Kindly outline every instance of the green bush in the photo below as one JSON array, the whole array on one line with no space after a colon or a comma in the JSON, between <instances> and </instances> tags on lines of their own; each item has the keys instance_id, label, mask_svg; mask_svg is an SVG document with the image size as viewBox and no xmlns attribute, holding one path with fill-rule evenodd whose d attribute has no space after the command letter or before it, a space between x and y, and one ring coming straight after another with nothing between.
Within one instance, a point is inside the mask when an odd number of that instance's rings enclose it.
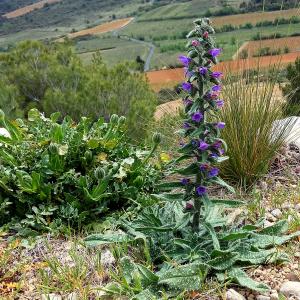
<instances>
[{"instance_id":1,"label":"green bush","mask_svg":"<svg viewBox=\"0 0 300 300\"><path fill-rule=\"evenodd\" d=\"M65 117L62 122L58 124L59 113L52 114L50 119L46 118L35 109L29 111L28 120L19 119L13 122L8 121L1 110L0 126L6 128L12 138L0 136L1 145L0 150L0 226L11 221L20 222L20 226L38 230L45 230L65 224L74 227L95 220L108 211L123 209L127 205L141 197L144 193L153 191L153 186L159 176L158 172L148 160L158 145L157 136L150 152L129 145L124 130L125 118L112 115L109 123L105 123L102 117L95 123L84 117L77 124L69 117Z\"/></svg>"},{"instance_id":2,"label":"green bush","mask_svg":"<svg viewBox=\"0 0 300 300\"><path fill-rule=\"evenodd\" d=\"M77 122L81 116L91 117L95 120L104 115L107 121L111 114L126 115L130 138L141 139L145 136L148 122L152 119L156 104L156 98L146 81L144 75L138 72L130 64L121 64L110 68L104 64L99 54L95 55L92 64L88 66L84 66L76 55L67 45L54 44L46 45L37 41L21 42L16 48L7 53L0 55L0 80L10 85L17 93L17 106L26 114L30 108L36 108L48 115L60 110L62 117L69 115ZM7 112L6 103L0 98L0 107ZM9 115L13 117L19 117L10 110ZM0 83L0 94L2 90Z\"/></svg>"}]
</instances>

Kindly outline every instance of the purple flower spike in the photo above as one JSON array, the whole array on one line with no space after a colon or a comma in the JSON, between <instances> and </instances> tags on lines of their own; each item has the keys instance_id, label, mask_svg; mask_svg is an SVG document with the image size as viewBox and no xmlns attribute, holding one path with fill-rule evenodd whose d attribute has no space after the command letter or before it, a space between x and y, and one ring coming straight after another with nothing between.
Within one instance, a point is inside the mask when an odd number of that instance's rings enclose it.
<instances>
[{"instance_id":1,"label":"purple flower spike","mask_svg":"<svg viewBox=\"0 0 300 300\"><path fill-rule=\"evenodd\" d=\"M193 121L198 123L202 121L203 119L203 114L200 112L199 111L195 112L192 116L192 119Z\"/></svg>"},{"instance_id":2,"label":"purple flower spike","mask_svg":"<svg viewBox=\"0 0 300 300\"><path fill-rule=\"evenodd\" d=\"M225 123L223 122L218 122L216 125L217 128L220 129L224 129L225 127Z\"/></svg>"},{"instance_id":3,"label":"purple flower spike","mask_svg":"<svg viewBox=\"0 0 300 300\"><path fill-rule=\"evenodd\" d=\"M199 147L198 148L202 151L204 151L208 149L209 148L209 144L205 143L207 142L201 141L199 143Z\"/></svg>"},{"instance_id":4,"label":"purple flower spike","mask_svg":"<svg viewBox=\"0 0 300 300\"><path fill-rule=\"evenodd\" d=\"M219 99L220 100L217 100L215 101L218 108L219 108L223 107L224 103L224 101Z\"/></svg>"},{"instance_id":5,"label":"purple flower spike","mask_svg":"<svg viewBox=\"0 0 300 300\"><path fill-rule=\"evenodd\" d=\"M208 51L208 53L213 57L217 57L222 51L222 49L218 48L214 48Z\"/></svg>"},{"instance_id":6,"label":"purple flower spike","mask_svg":"<svg viewBox=\"0 0 300 300\"><path fill-rule=\"evenodd\" d=\"M190 92L192 89L192 84L188 82L184 82L183 84L182 82L182 86L183 90Z\"/></svg>"},{"instance_id":7,"label":"purple flower spike","mask_svg":"<svg viewBox=\"0 0 300 300\"><path fill-rule=\"evenodd\" d=\"M200 42L198 40L194 40L191 42L192 46L196 47L200 45Z\"/></svg>"},{"instance_id":8,"label":"purple flower spike","mask_svg":"<svg viewBox=\"0 0 300 300\"><path fill-rule=\"evenodd\" d=\"M189 184L190 180L186 178L184 178L181 180L181 184L185 186Z\"/></svg>"},{"instance_id":9,"label":"purple flower spike","mask_svg":"<svg viewBox=\"0 0 300 300\"><path fill-rule=\"evenodd\" d=\"M212 78L218 79L222 77L223 75L223 73L221 72L212 72L211 75Z\"/></svg>"},{"instance_id":10,"label":"purple flower spike","mask_svg":"<svg viewBox=\"0 0 300 300\"><path fill-rule=\"evenodd\" d=\"M207 74L208 70L206 67L199 67L199 73L204 76L205 75Z\"/></svg>"},{"instance_id":11,"label":"purple flower spike","mask_svg":"<svg viewBox=\"0 0 300 300\"><path fill-rule=\"evenodd\" d=\"M211 169L208 174L209 178L215 177L218 176L219 172L219 169L215 167Z\"/></svg>"},{"instance_id":12,"label":"purple flower spike","mask_svg":"<svg viewBox=\"0 0 300 300\"><path fill-rule=\"evenodd\" d=\"M182 55L178 57L180 62L185 66L188 67L192 60L191 58L190 58Z\"/></svg>"},{"instance_id":13,"label":"purple flower spike","mask_svg":"<svg viewBox=\"0 0 300 300\"><path fill-rule=\"evenodd\" d=\"M204 196L205 195L207 191L206 187L202 186L198 186L196 189L197 194L200 196Z\"/></svg>"},{"instance_id":14,"label":"purple flower spike","mask_svg":"<svg viewBox=\"0 0 300 300\"><path fill-rule=\"evenodd\" d=\"M220 92L222 88L221 85L215 85L212 87L212 91L216 92Z\"/></svg>"}]
</instances>

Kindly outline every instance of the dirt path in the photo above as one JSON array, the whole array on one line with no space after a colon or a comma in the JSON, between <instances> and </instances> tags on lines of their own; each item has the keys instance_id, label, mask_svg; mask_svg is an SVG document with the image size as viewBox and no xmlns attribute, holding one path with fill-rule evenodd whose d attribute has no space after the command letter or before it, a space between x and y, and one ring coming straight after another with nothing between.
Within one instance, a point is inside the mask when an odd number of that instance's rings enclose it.
<instances>
[{"instance_id":1,"label":"dirt path","mask_svg":"<svg viewBox=\"0 0 300 300\"><path fill-rule=\"evenodd\" d=\"M45 0L26 6L5 14L3 15L4 17L9 19L18 17L29 13L37 9L39 9L43 8L46 4L50 4L55 3L62 1L63 0Z\"/></svg>"}]
</instances>

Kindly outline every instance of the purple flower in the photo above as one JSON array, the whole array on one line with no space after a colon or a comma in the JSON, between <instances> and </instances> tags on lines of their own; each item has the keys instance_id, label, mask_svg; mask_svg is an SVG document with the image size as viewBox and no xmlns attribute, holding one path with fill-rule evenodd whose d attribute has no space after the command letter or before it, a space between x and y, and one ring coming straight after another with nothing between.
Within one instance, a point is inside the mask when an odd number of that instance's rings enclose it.
<instances>
[{"instance_id":1,"label":"purple flower","mask_svg":"<svg viewBox=\"0 0 300 300\"><path fill-rule=\"evenodd\" d=\"M187 67L190 63L192 60L191 58L190 58L182 55L178 57L180 61L183 65Z\"/></svg>"},{"instance_id":2,"label":"purple flower","mask_svg":"<svg viewBox=\"0 0 300 300\"><path fill-rule=\"evenodd\" d=\"M192 115L192 119L193 121L198 123L202 121L203 119L203 114L200 112L198 111L193 114Z\"/></svg>"},{"instance_id":3,"label":"purple flower","mask_svg":"<svg viewBox=\"0 0 300 300\"><path fill-rule=\"evenodd\" d=\"M191 127L189 123L188 122L184 122L183 124L183 128L186 129L190 129Z\"/></svg>"},{"instance_id":4,"label":"purple flower","mask_svg":"<svg viewBox=\"0 0 300 300\"><path fill-rule=\"evenodd\" d=\"M204 76L205 75L206 75L208 71L207 67L199 67L199 73Z\"/></svg>"},{"instance_id":5,"label":"purple flower","mask_svg":"<svg viewBox=\"0 0 300 300\"><path fill-rule=\"evenodd\" d=\"M224 149L220 149L219 151L220 155L222 155L226 152L225 151Z\"/></svg>"},{"instance_id":6,"label":"purple flower","mask_svg":"<svg viewBox=\"0 0 300 300\"><path fill-rule=\"evenodd\" d=\"M183 84L182 82L182 86L183 90L190 92L192 89L192 84L188 82L184 82Z\"/></svg>"},{"instance_id":7,"label":"purple flower","mask_svg":"<svg viewBox=\"0 0 300 300\"><path fill-rule=\"evenodd\" d=\"M186 186L187 185L189 184L190 180L191 179L184 178L181 180L181 184Z\"/></svg>"},{"instance_id":8,"label":"purple flower","mask_svg":"<svg viewBox=\"0 0 300 300\"><path fill-rule=\"evenodd\" d=\"M186 67L184 67L185 72L185 76L188 77L190 77L195 74L194 73L193 71L188 71L190 70Z\"/></svg>"},{"instance_id":9,"label":"purple flower","mask_svg":"<svg viewBox=\"0 0 300 300\"><path fill-rule=\"evenodd\" d=\"M203 34L203 36L206 40L208 38L209 34L206 30Z\"/></svg>"},{"instance_id":10,"label":"purple flower","mask_svg":"<svg viewBox=\"0 0 300 300\"><path fill-rule=\"evenodd\" d=\"M189 202L187 202L186 205L186 209L188 210L193 208L193 204Z\"/></svg>"},{"instance_id":11,"label":"purple flower","mask_svg":"<svg viewBox=\"0 0 300 300\"><path fill-rule=\"evenodd\" d=\"M204 151L208 149L209 148L209 144L208 144L205 142L200 140L199 143L199 147L198 148L202 151Z\"/></svg>"},{"instance_id":12,"label":"purple flower","mask_svg":"<svg viewBox=\"0 0 300 300\"><path fill-rule=\"evenodd\" d=\"M202 186L198 186L196 189L197 194L200 196L204 196L205 195L207 191L206 187Z\"/></svg>"},{"instance_id":13,"label":"purple flower","mask_svg":"<svg viewBox=\"0 0 300 300\"><path fill-rule=\"evenodd\" d=\"M191 42L192 46L196 47L200 45L200 42L198 40L194 40Z\"/></svg>"},{"instance_id":14,"label":"purple flower","mask_svg":"<svg viewBox=\"0 0 300 300\"><path fill-rule=\"evenodd\" d=\"M208 53L213 57L215 57L219 55L222 51L222 49L218 48L214 48L208 51Z\"/></svg>"},{"instance_id":15,"label":"purple flower","mask_svg":"<svg viewBox=\"0 0 300 300\"><path fill-rule=\"evenodd\" d=\"M207 165L209 164L201 164L200 167L200 171L204 172L205 171L207 170L209 166Z\"/></svg>"},{"instance_id":16,"label":"purple flower","mask_svg":"<svg viewBox=\"0 0 300 300\"><path fill-rule=\"evenodd\" d=\"M216 141L212 146L217 149L220 149L222 146L222 142L220 141Z\"/></svg>"},{"instance_id":17,"label":"purple flower","mask_svg":"<svg viewBox=\"0 0 300 300\"><path fill-rule=\"evenodd\" d=\"M211 158L218 158L219 156L219 155L215 153L212 153L208 156Z\"/></svg>"},{"instance_id":18,"label":"purple flower","mask_svg":"<svg viewBox=\"0 0 300 300\"><path fill-rule=\"evenodd\" d=\"M224 101L220 99L215 101L218 108L220 108L224 105Z\"/></svg>"},{"instance_id":19,"label":"purple flower","mask_svg":"<svg viewBox=\"0 0 300 300\"><path fill-rule=\"evenodd\" d=\"M183 101L184 105L187 106L194 104L193 103L193 101L191 99L187 98L186 97Z\"/></svg>"},{"instance_id":20,"label":"purple flower","mask_svg":"<svg viewBox=\"0 0 300 300\"><path fill-rule=\"evenodd\" d=\"M216 122L216 127L219 129L224 129L225 127L225 123L223 122L218 122L217 124Z\"/></svg>"},{"instance_id":21,"label":"purple flower","mask_svg":"<svg viewBox=\"0 0 300 300\"><path fill-rule=\"evenodd\" d=\"M212 87L212 91L216 92L220 92L222 88L221 85L215 85Z\"/></svg>"},{"instance_id":22,"label":"purple flower","mask_svg":"<svg viewBox=\"0 0 300 300\"><path fill-rule=\"evenodd\" d=\"M221 72L212 72L211 75L212 78L218 79L222 77L223 75L223 73Z\"/></svg>"},{"instance_id":23,"label":"purple flower","mask_svg":"<svg viewBox=\"0 0 300 300\"><path fill-rule=\"evenodd\" d=\"M215 167L211 168L211 169L208 174L209 178L216 177L219 173L219 169Z\"/></svg>"}]
</instances>

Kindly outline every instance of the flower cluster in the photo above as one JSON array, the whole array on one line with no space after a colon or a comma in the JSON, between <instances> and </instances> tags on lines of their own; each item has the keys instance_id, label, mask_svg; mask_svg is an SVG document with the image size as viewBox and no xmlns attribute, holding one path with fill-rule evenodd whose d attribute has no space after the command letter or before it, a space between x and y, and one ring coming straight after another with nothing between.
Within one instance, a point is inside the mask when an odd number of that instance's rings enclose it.
<instances>
[{"instance_id":1,"label":"flower cluster","mask_svg":"<svg viewBox=\"0 0 300 300\"><path fill-rule=\"evenodd\" d=\"M214 41L213 37L214 31L210 24L209 19L206 18L195 21L195 29L188 34L188 52L187 56L181 55L178 60L184 65L186 81L182 84L182 88L187 94L183 100L185 108L186 118L184 121L182 131L188 143L181 146L180 152L190 158L194 158L196 167L190 177L183 178L181 182L186 189L188 196L189 206L191 202L191 193L193 198L192 201L196 211L200 209L201 205L201 200L203 197L207 198L207 187L213 183L218 183L219 169L214 165L224 159L224 155L226 147L225 143L220 137L220 132L225 126L225 122L208 122L206 118L208 111L211 116L224 105L224 101L219 97L222 89L221 80L223 73L212 69L212 67L217 64L217 57L221 54L222 50L214 46Z\"/></svg>"}]
</instances>

